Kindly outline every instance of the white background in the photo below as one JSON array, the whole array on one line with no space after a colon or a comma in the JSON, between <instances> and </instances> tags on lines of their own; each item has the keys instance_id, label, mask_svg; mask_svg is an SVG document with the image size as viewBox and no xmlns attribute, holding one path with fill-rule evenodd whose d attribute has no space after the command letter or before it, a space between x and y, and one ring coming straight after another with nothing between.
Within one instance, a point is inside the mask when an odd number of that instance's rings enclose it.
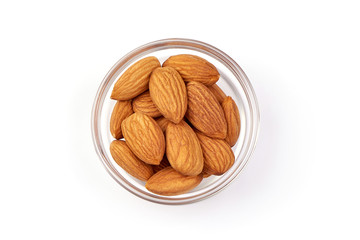
<instances>
[{"instance_id":1,"label":"white background","mask_svg":"<svg viewBox=\"0 0 360 240\"><path fill-rule=\"evenodd\" d=\"M0 172L0 239L226 239L359 239L360 190L359 126L360 82L360 18L358 1L195 1L30 1L8 1L0 0L0 107L1 111L0 126L1 155ZM122 188L107 174L94 150L90 129L91 108L98 86L107 72L118 59L131 50L148 42L169 37L191 38L206 42L226 52L243 68L251 81L257 94L261 110L261 131L257 147L247 167L232 184L216 196L195 204L180 206L166 206L150 203L136 197Z\"/></svg>"}]
</instances>

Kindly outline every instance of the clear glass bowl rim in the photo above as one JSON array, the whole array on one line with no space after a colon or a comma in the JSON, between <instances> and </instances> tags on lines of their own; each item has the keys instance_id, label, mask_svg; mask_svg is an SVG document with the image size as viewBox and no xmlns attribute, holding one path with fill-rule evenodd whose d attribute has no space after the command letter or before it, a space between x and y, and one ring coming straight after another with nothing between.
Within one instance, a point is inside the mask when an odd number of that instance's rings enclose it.
<instances>
[{"instance_id":1,"label":"clear glass bowl rim","mask_svg":"<svg viewBox=\"0 0 360 240\"><path fill-rule=\"evenodd\" d=\"M207 198L217 193L223 189L238 176L247 163L255 148L260 128L260 113L257 99L252 86L246 75L239 65L230 57L220 50L206 43L197 40L178 38L169 38L155 41L145 44L135 49L124 56L119 60L115 64L109 71L104 78L99 87L94 101L91 116L91 125L92 137L96 152L105 168L112 178L128 191L141 198L156 203L174 205L193 203ZM245 153L241 163L227 178L221 179L210 189L200 194L195 194L190 197L178 198L175 199L170 197L151 194L147 193L128 183L125 178L116 174L113 168L104 154L102 141L99 134L101 134L100 123L101 112L105 96L111 84L110 80L114 76L116 72L134 58L159 50L169 48L178 48L195 50L206 54L219 60L230 69L243 88L249 105L250 115L250 138L248 143L245 147Z\"/></svg>"}]
</instances>

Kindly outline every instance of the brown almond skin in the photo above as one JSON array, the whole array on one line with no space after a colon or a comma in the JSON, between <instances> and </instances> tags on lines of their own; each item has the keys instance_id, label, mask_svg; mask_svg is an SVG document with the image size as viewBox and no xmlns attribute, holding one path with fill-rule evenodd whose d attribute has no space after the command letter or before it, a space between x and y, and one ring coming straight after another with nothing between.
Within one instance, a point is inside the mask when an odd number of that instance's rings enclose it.
<instances>
[{"instance_id":1,"label":"brown almond skin","mask_svg":"<svg viewBox=\"0 0 360 240\"><path fill-rule=\"evenodd\" d=\"M112 156L116 163L132 176L142 181L147 181L153 174L153 170L151 166L145 163L136 157L132 152L125 142L120 140L116 140L111 143L110 147L110 151Z\"/></svg>"},{"instance_id":2,"label":"brown almond skin","mask_svg":"<svg viewBox=\"0 0 360 240\"><path fill-rule=\"evenodd\" d=\"M159 117L162 115L160 111L158 110L156 106L152 100L150 96L150 92L148 91L147 91L134 98L132 102L133 111L136 112L140 112L145 114L151 117Z\"/></svg>"},{"instance_id":3,"label":"brown almond skin","mask_svg":"<svg viewBox=\"0 0 360 240\"><path fill-rule=\"evenodd\" d=\"M122 121L133 113L133 110L131 105L131 101L117 101L113 109L110 120L110 131L112 135L115 139L119 139L123 137L121 129L121 125Z\"/></svg>"},{"instance_id":4,"label":"brown almond skin","mask_svg":"<svg viewBox=\"0 0 360 240\"><path fill-rule=\"evenodd\" d=\"M164 135L161 129L154 119L142 113L137 112L133 114L124 120L121 125L123 134L126 141L129 147L137 157L146 163L154 165L158 165L163 158L165 150L165 140Z\"/></svg>"},{"instance_id":5,"label":"brown almond skin","mask_svg":"<svg viewBox=\"0 0 360 240\"><path fill-rule=\"evenodd\" d=\"M203 178L207 178L211 176L212 176L212 174L207 172L204 170L203 169L202 175L203 173Z\"/></svg>"},{"instance_id":6,"label":"brown almond skin","mask_svg":"<svg viewBox=\"0 0 360 240\"><path fill-rule=\"evenodd\" d=\"M160 118L155 119L157 123L160 127L163 132L165 132L168 125L171 121L163 117L158 117Z\"/></svg>"},{"instance_id":7,"label":"brown almond skin","mask_svg":"<svg viewBox=\"0 0 360 240\"><path fill-rule=\"evenodd\" d=\"M238 108L235 102L230 96L226 97L222 103L222 107L224 111L225 117L227 124L227 135L225 139L230 145L231 147L235 145L238 139L240 132L241 127L240 116Z\"/></svg>"},{"instance_id":8,"label":"brown almond skin","mask_svg":"<svg viewBox=\"0 0 360 240\"><path fill-rule=\"evenodd\" d=\"M206 60L200 57L194 55L186 54L180 54L182 55L177 55L169 57L163 64L163 67L171 67L175 69L179 72L181 76L186 82L193 81L200 82L208 86L212 85L218 81L220 75L215 66Z\"/></svg>"},{"instance_id":9,"label":"brown almond skin","mask_svg":"<svg viewBox=\"0 0 360 240\"><path fill-rule=\"evenodd\" d=\"M194 176L199 174L202 172L204 163L203 156L200 144L198 139L194 131L188 124L182 121L178 124L170 123L169 124L166 130L166 154L171 166L177 171L184 175Z\"/></svg>"},{"instance_id":10,"label":"brown almond skin","mask_svg":"<svg viewBox=\"0 0 360 240\"><path fill-rule=\"evenodd\" d=\"M147 181L145 186L149 191L159 195L170 196L182 194L186 193L198 186L203 179L202 174L195 176L187 176L183 175L172 168L172 167L168 167L156 173Z\"/></svg>"},{"instance_id":11,"label":"brown almond skin","mask_svg":"<svg viewBox=\"0 0 360 240\"><path fill-rule=\"evenodd\" d=\"M222 90L217 84L215 84L211 86L208 86L209 89L213 94L219 102L221 104L224 100L226 97L226 95Z\"/></svg>"},{"instance_id":12,"label":"brown almond skin","mask_svg":"<svg viewBox=\"0 0 360 240\"><path fill-rule=\"evenodd\" d=\"M206 135L214 138L225 139L227 132L227 125L222 107L219 103L216 98L206 86L200 83L196 82L190 82L187 84L188 96L188 109L186 113L186 117L194 127Z\"/></svg>"},{"instance_id":13,"label":"brown almond skin","mask_svg":"<svg viewBox=\"0 0 360 240\"><path fill-rule=\"evenodd\" d=\"M150 56L152 57L147 57L140 60L135 63L128 68L120 77L115 84L110 98L117 100L129 100L137 96L147 90L148 88L151 73L154 69L161 66L159 61L156 57Z\"/></svg>"},{"instance_id":14,"label":"brown almond skin","mask_svg":"<svg viewBox=\"0 0 360 240\"><path fill-rule=\"evenodd\" d=\"M158 172L163 169L170 166L170 164L165 154L164 157L162 161L161 161L159 165L151 165L154 173Z\"/></svg>"},{"instance_id":15,"label":"brown almond skin","mask_svg":"<svg viewBox=\"0 0 360 240\"><path fill-rule=\"evenodd\" d=\"M187 109L187 92L185 84L179 73L174 69L170 67L165 67L161 68L158 68L153 71L150 78L149 86L150 96L157 108L161 113L164 117L175 123L179 123L184 116Z\"/></svg>"},{"instance_id":16,"label":"brown almond skin","mask_svg":"<svg viewBox=\"0 0 360 240\"><path fill-rule=\"evenodd\" d=\"M197 131L196 133L201 145L203 153L204 159L204 171L210 174L217 175L221 175L227 171L234 163L235 159L233 152L229 144L224 140L211 138Z\"/></svg>"}]
</instances>

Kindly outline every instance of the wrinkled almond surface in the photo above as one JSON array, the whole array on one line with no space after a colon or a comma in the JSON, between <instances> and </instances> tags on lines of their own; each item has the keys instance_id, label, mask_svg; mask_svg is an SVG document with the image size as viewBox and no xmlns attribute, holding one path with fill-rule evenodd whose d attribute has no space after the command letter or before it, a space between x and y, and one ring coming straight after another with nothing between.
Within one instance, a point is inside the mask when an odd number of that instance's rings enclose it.
<instances>
[{"instance_id":1,"label":"wrinkled almond surface","mask_svg":"<svg viewBox=\"0 0 360 240\"><path fill-rule=\"evenodd\" d=\"M237 106L235 102L232 98L228 96L225 99L222 103L222 107L224 111L226 122L227 120L227 135L225 139L230 145L231 147L235 145L239 136L241 127L239 111Z\"/></svg>"},{"instance_id":2,"label":"wrinkled almond surface","mask_svg":"<svg viewBox=\"0 0 360 240\"><path fill-rule=\"evenodd\" d=\"M165 154L164 157L162 161L161 161L159 165L151 165L153 169L154 173L158 172L163 169L170 166L170 164Z\"/></svg>"},{"instance_id":3,"label":"wrinkled almond surface","mask_svg":"<svg viewBox=\"0 0 360 240\"><path fill-rule=\"evenodd\" d=\"M167 196L176 195L182 194L188 192L194 188L199 185L202 180L202 174L195 176L187 176L183 175L175 170L171 167L168 167L156 173L147 181L145 187L150 191L154 193Z\"/></svg>"},{"instance_id":4,"label":"wrinkled almond surface","mask_svg":"<svg viewBox=\"0 0 360 240\"><path fill-rule=\"evenodd\" d=\"M171 166L177 171L185 175L195 176L201 173L203 169L204 162L203 155L199 141L195 133L189 125L183 121L178 124L170 123L166 130L166 154Z\"/></svg>"},{"instance_id":5,"label":"wrinkled almond surface","mask_svg":"<svg viewBox=\"0 0 360 240\"><path fill-rule=\"evenodd\" d=\"M155 68L160 67L160 61L155 57L147 57L142 59L135 63L126 70L120 77L115 84L110 98L117 100L129 100L137 96L147 90L148 88L150 76L152 72Z\"/></svg>"},{"instance_id":6,"label":"wrinkled almond surface","mask_svg":"<svg viewBox=\"0 0 360 240\"><path fill-rule=\"evenodd\" d=\"M149 164L158 165L163 158L165 150L165 140L164 135L161 129L154 119L142 113L134 113L123 121L121 125L123 134L126 142L135 155L143 161Z\"/></svg>"},{"instance_id":7,"label":"wrinkled almond surface","mask_svg":"<svg viewBox=\"0 0 360 240\"><path fill-rule=\"evenodd\" d=\"M133 113L133 111L131 105L131 101L117 101L113 109L110 120L110 131L112 135L115 139L119 139L123 137L121 129L121 125L122 121Z\"/></svg>"},{"instance_id":8,"label":"wrinkled almond surface","mask_svg":"<svg viewBox=\"0 0 360 240\"><path fill-rule=\"evenodd\" d=\"M196 132L202 148L204 159L204 171L210 174L216 175L220 175L224 173L234 164L235 158L232 150L229 144L224 140L211 138L199 132Z\"/></svg>"},{"instance_id":9,"label":"wrinkled almond surface","mask_svg":"<svg viewBox=\"0 0 360 240\"><path fill-rule=\"evenodd\" d=\"M203 173L203 178L207 178L211 176L212 176L212 174L207 172L204 170L203 169L202 175Z\"/></svg>"},{"instance_id":10,"label":"wrinkled almond surface","mask_svg":"<svg viewBox=\"0 0 360 240\"><path fill-rule=\"evenodd\" d=\"M219 79L220 75L215 66L206 60L200 57L194 55L184 54L180 54L182 55L177 55L169 57L163 64L163 67L171 67L175 69L179 72L181 76L186 82L191 81L201 82L202 83L209 86L215 83Z\"/></svg>"},{"instance_id":11,"label":"wrinkled almond surface","mask_svg":"<svg viewBox=\"0 0 360 240\"><path fill-rule=\"evenodd\" d=\"M160 117L161 115L160 111L157 108L151 98L150 95L149 91L147 91L134 98L132 102L133 111L136 112L140 112L145 114L151 117Z\"/></svg>"},{"instance_id":12,"label":"wrinkled almond surface","mask_svg":"<svg viewBox=\"0 0 360 240\"><path fill-rule=\"evenodd\" d=\"M165 132L168 125L171 121L163 117L158 117L160 118L155 119L158 124L162 130L164 132Z\"/></svg>"},{"instance_id":13,"label":"wrinkled almond surface","mask_svg":"<svg viewBox=\"0 0 360 240\"><path fill-rule=\"evenodd\" d=\"M227 132L227 125L222 107L221 106L215 97L208 88L204 85L200 83L196 82L190 82L187 84L188 98L188 109L186 113L186 117L191 123L194 127L206 135L212 137L221 139L225 139Z\"/></svg>"},{"instance_id":14,"label":"wrinkled almond surface","mask_svg":"<svg viewBox=\"0 0 360 240\"><path fill-rule=\"evenodd\" d=\"M226 96L225 94L217 84L213 84L212 86L208 86L209 89L213 94L219 102L221 104L224 100Z\"/></svg>"},{"instance_id":15,"label":"wrinkled almond surface","mask_svg":"<svg viewBox=\"0 0 360 240\"><path fill-rule=\"evenodd\" d=\"M153 71L150 78L149 87L150 95L154 103L163 116L168 119L175 123L179 123L184 116L187 108L187 92L185 84L179 73L174 69L170 67L165 67L161 68L158 68Z\"/></svg>"},{"instance_id":16,"label":"wrinkled almond surface","mask_svg":"<svg viewBox=\"0 0 360 240\"><path fill-rule=\"evenodd\" d=\"M132 176L140 180L145 181L149 179L153 174L153 170L151 166L145 163L136 157L132 152L124 141L118 140L116 140L111 143L110 147L110 151L112 156L116 163Z\"/></svg>"}]
</instances>

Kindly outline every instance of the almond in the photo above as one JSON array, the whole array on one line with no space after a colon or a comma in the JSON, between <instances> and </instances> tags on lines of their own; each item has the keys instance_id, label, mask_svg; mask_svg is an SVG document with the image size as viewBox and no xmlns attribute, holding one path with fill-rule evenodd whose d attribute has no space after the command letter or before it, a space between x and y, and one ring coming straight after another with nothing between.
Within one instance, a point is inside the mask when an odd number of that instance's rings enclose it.
<instances>
[{"instance_id":1,"label":"almond","mask_svg":"<svg viewBox=\"0 0 360 240\"><path fill-rule=\"evenodd\" d=\"M121 126L122 121L133 113L133 111L131 105L131 101L117 101L113 109L110 120L110 131L112 135L115 139L119 139L123 137L122 135Z\"/></svg>"},{"instance_id":2,"label":"almond","mask_svg":"<svg viewBox=\"0 0 360 240\"><path fill-rule=\"evenodd\" d=\"M212 174L207 172L208 171L203 170L202 175L203 173L203 178L207 178L211 176L212 176Z\"/></svg>"},{"instance_id":3,"label":"almond","mask_svg":"<svg viewBox=\"0 0 360 240\"><path fill-rule=\"evenodd\" d=\"M151 117L160 117L161 115L160 111L157 108L151 98L150 95L149 91L147 91L145 92L133 99L132 103L133 111L136 112L140 112L145 114Z\"/></svg>"},{"instance_id":4,"label":"almond","mask_svg":"<svg viewBox=\"0 0 360 240\"><path fill-rule=\"evenodd\" d=\"M194 188L199 185L202 180L202 174L195 176L186 176L176 171L172 167L168 167L163 169L152 176L146 183L145 187L150 191L156 194L168 196L177 195L182 194L188 192Z\"/></svg>"},{"instance_id":5,"label":"almond","mask_svg":"<svg viewBox=\"0 0 360 240\"><path fill-rule=\"evenodd\" d=\"M153 174L153 170L151 166L138 159L132 152L124 141L118 140L116 140L111 143L110 148L110 152L115 162L127 172L134 177L140 180L145 181L149 179Z\"/></svg>"},{"instance_id":6,"label":"almond","mask_svg":"<svg viewBox=\"0 0 360 240\"><path fill-rule=\"evenodd\" d=\"M120 77L115 84L110 98L117 100L129 100L137 96L142 93L148 89L148 85L151 73L155 68L160 67L160 61L155 57L147 57L138 61L128 68Z\"/></svg>"},{"instance_id":7,"label":"almond","mask_svg":"<svg viewBox=\"0 0 360 240\"><path fill-rule=\"evenodd\" d=\"M163 132L165 132L168 125L171 121L163 117L158 117L160 118L155 119L158 125L159 125Z\"/></svg>"},{"instance_id":8,"label":"almond","mask_svg":"<svg viewBox=\"0 0 360 240\"><path fill-rule=\"evenodd\" d=\"M187 82L192 81L200 82L208 86L212 85L219 79L220 75L215 66L206 60L200 57L194 55L184 54L180 54L182 55L177 55L169 57L163 64L163 67L171 67L178 71L183 79Z\"/></svg>"},{"instance_id":9,"label":"almond","mask_svg":"<svg viewBox=\"0 0 360 240\"><path fill-rule=\"evenodd\" d=\"M216 175L220 175L226 172L234 163L235 158L231 148L229 144L224 140L211 138L199 132L196 132L197 136L200 141L203 153L204 159L204 171L210 174Z\"/></svg>"},{"instance_id":10,"label":"almond","mask_svg":"<svg viewBox=\"0 0 360 240\"><path fill-rule=\"evenodd\" d=\"M225 98L226 96L226 95L217 84L215 84L211 86L208 86L209 89L213 94L219 102L221 104Z\"/></svg>"},{"instance_id":11,"label":"almond","mask_svg":"<svg viewBox=\"0 0 360 240\"><path fill-rule=\"evenodd\" d=\"M170 166L170 164L165 154L164 157L162 161L161 161L159 165L152 165L152 166L154 173L158 172L163 169Z\"/></svg>"},{"instance_id":12,"label":"almond","mask_svg":"<svg viewBox=\"0 0 360 240\"><path fill-rule=\"evenodd\" d=\"M187 93L185 84L179 73L174 69L170 67L165 67L161 68L158 68L153 71L151 75L149 85L150 95L154 103L164 117L170 120L175 123L179 123L184 116L187 108Z\"/></svg>"},{"instance_id":13,"label":"almond","mask_svg":"<svg viewBox=\"0 0 360 240\"><path fill-rule=\"evenodd\" d=\"M227 132L227 125L224 114L223 110L216 98L206 86L200 83L196 82L190 82L187 84L188 98L188 109L186 113L186 117L191 123L194 127L206 135L212 137L221 139L225 139Z\"/></svg>"},{"instance_id":14,"label":"almond","mask_svg":"<svg viewBox=\"0 0 360 240\"><path fill-rule=\"evenodd\" d=\"M235 145L239 136L240 132L241 125L239 111L237 106L235 102L232 98L228 96L225 99L222 103L222 107L224 111L226 122L227 120L227 135L225 139L230 145L231 147Z\"/></svg>"},{"instance_id":15,"label":"almond","mask_svg":"<svg viewBox=\"0 0 360 240\"><path fill-rule=\"evenodd\" d=\"M161 129L154 119L142 113L137 112L133 114L124 120L121 125L123 134L127 144L136 156L146 163L156 165L160 163L163 157L165 150L165 140L164 135Z\"/></svg>"},{"instance_id":16,"label":"almond","mask_svg":"<svg viewBox=\"0 0 360 240\"><path fill-rule=\"evenodd\" d=\"M195 133L189 125L182 120L179 124L169 123L169 124L166 130L166 154L171 166L177 171L185 175L193 176L197 175L201 173L203 169L203 163L204 165L202 150L199 141Z\"/></svg>"}]
</instances>

